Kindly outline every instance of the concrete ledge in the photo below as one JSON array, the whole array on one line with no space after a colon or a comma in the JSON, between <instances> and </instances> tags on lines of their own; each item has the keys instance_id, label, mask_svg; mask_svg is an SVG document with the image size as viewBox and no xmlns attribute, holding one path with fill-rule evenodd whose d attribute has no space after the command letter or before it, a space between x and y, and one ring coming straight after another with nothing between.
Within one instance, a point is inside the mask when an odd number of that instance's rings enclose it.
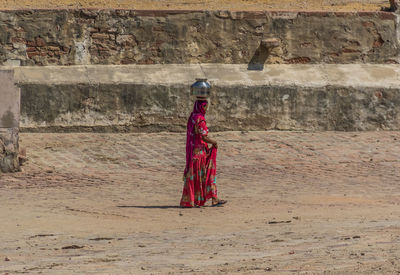
<instances>
[{"instance_id":1,"label":"concrete ledge","mask_svg":"<svg viewBox=\"0 0 400 275\"><path fill-rule=\"evenodd\" d=\"M347 86L355 88L371 87L382 88L398 88L400 83L400 66L393 64L316 64L312 65L304 64L266 64L263 70L255 71L247 70L247 65L243 64L170 64L166 65L156 64L154 65L104 65L70 66L22 67L14 68L16 82L22 84L47 84L51 85L70 84L151 84L165 85L180 84L188 85L193 83L196 77L206 77L211 82L219 86L253 85L268 85L279 86L296 85L304 87ZM0 67L6 70L7 67Z\"/></svg>"},{"instance_id":2,"label":"concrete ledge","mask_svg":"<svg viewBox=\"0 0 400 275\"><path fill-rule=\"evenodd\" d=\"M268 65L262 71L248 71L246 65L232 65L208 64L206 65L145 65L111 66L37 67L15 68L15 78L22 90L21 123L22 130L37 131L153 131L166 130L179 131L185 128L187 118L192 108L192 102L189 96L189 86L196 77L207 77L214 88L208 117L210 125L214 130L266 130L271 129L294 130L400 130L400 67L393 65Z\"/></svg>"}]
</instances>

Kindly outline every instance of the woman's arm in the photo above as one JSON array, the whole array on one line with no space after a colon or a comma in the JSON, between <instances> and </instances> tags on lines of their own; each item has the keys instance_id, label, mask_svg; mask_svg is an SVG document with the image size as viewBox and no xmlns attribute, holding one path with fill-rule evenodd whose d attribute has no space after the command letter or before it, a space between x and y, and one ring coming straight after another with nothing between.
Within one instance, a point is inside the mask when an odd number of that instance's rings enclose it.
<instances>
[{"instance_id":1,"label":"woman's arm","mask_svg":"<svg viewBox=\"0 0 400 275\"><path fill-rule=\"evenodd\" d=\"M211 144L216 148L218 148L217 142L216 141L212 139L207 136L202 136L203 141L207 142L205 143L209 143Z\"/></svg>"}]
</instances>

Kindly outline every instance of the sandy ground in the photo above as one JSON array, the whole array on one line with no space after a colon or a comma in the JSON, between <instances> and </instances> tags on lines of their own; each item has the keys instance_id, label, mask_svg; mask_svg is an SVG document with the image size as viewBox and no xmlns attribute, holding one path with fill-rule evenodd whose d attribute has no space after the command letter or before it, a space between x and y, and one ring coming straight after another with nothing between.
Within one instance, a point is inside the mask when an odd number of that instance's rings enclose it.
<instances>
[{"instance_id":1,"label":"sandy ground","mask_svg":"<svg viewBox=\"0 0 400 275\"><path fill-rule=\"evenodd\" d=\"M289 1L277 0L184 0L186 1L178 0L0 0L0 9L55 8L80 8L123 9L166 10L230 10L234 11L241 10L313 10L336 11L374 11L389 7L389 0L293 0Z\"/></svg>"},{"instance_id":2,"label":"sandy ground","mask_svg":"<svg viewBox=\"0 0 400 275\"><path fill-rule=\"evenodd\" d=\"M183 273L210 274L400 274L400 145L400 132L362 132L352 133L334 132L310 133L273 132L223 132L212 135L219 141L218 170L218 185L220 197L229 201L225 207L206 207L198 209L182 209L178 207L182 188L182 171L184 164L184 134L174 133L138 134L21 134L21 145L27 147L29 161L23 166L24 171L16 174L2 174L0 181L0 274L179 274Z\"/></svg>"}]
</instances>

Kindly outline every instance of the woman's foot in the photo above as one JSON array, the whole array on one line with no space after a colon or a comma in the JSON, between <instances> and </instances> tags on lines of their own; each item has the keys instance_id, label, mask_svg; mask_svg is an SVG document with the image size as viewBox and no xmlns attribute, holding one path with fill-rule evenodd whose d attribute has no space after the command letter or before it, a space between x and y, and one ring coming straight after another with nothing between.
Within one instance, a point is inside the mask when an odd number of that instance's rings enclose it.
<instances>
[{"instance_id":1,"label":"woman's foot","mask_svg":"<svg viewBox=\"0 0 400 275\"><path fill-rule=\"evenodd\" d=\"M212 201L212 205L211 205L212 207L217 206L222 206L222 205L227 203L227 200L217 199L213 199Z\"/></svg>"}]
</instances>

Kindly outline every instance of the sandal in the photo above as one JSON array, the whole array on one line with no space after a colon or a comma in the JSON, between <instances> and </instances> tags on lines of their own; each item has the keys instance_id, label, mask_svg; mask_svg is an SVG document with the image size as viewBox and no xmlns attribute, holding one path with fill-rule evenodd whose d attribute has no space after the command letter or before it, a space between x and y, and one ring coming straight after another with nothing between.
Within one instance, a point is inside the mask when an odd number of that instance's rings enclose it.
<instances>
[{"instance_id":1,"label":"sandal","mask_svg":"<svg viewBox=\"0 0 400 275\"><path fill-rule=\"evenodd\" d=\"M215 203L213 202L211 206L213 207L218 206L222 206L222 205L227 203L227 200L219 200Z\"/></svg>"}]
</instances>

